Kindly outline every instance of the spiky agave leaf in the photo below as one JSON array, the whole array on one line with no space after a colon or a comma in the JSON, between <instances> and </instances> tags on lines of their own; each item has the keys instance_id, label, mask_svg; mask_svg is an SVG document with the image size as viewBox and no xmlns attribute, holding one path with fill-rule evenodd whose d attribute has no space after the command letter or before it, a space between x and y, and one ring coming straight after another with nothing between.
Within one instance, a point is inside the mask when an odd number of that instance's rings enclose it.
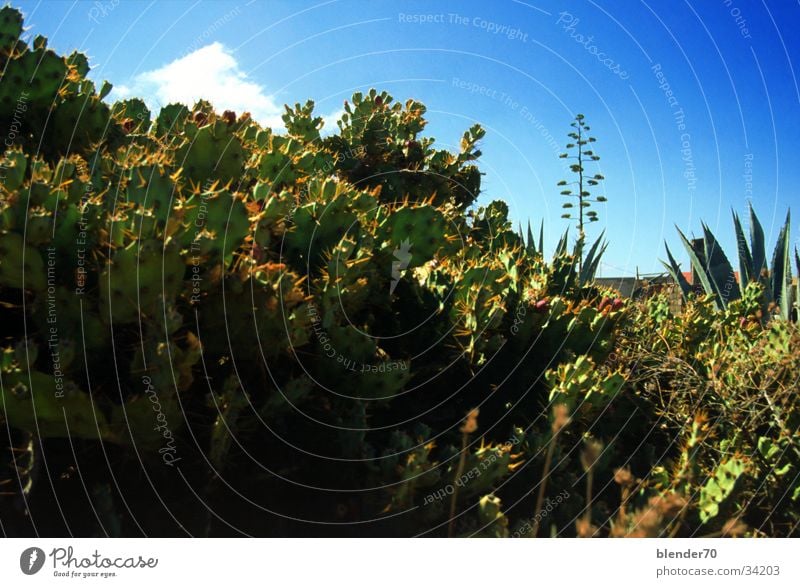
<instances>
[{"instance_id":1,"label":"spiky agave leaf","mask_svg":"<svg viewBox=\"0 0 800 587\"><path fill-rule=\"evenodd\" d=\"M560 239L553 256L551 264L552 272L551 278L554 285L562 292L574 287L578 278L577 270L579 257L582 253L583 245L580 238L576 242L571 254L567 249L568 243L568 234L569 230L567 229Z\"/></svg>"},{"instance_id":2,"label":"spiky agave leaf","mask_svg":"<svg viewBox=\"0 0 800 587\"><path fill-rule=\"evenodd\" d=\"M749 208L750 218L750 247L752 258L752 269L755 279L761 281L763 271L767 268L766 261L766 252L764 232L751 204Z\"/></svg>"},{"instance_id":3,"label":"spiky agave leaf","mask_svg":"<svg viewBox=\"0 0 800 587\"><path fill-rule=\"evenodd\" d=\"M527 229L527 238L523 238L523 233L521 225L519 232L524 245L525 251L531 256L537 256L544 257L543 234L543 220L541 220L540 227L538 245L534 238L530 223L528 220Z\"/></svg>"},{"instance_id":4,"label":"spiky agave leaf","mask_svg":"<svg viewBox=\"0 0 800 587\"><path fill-rule=\"evenodd\" d=\"M752 279L758 281L761 270L754 270L752 254L744 235L738 214L734 211L732 211L737 243L740 277L740 283L743 289Z\"/></svg>"},{"instance_id":5,"label":"spiky agave leaf","mask_svg":"<svg viewBox=\"0 0 800 587\"><path fill-rule=\"evenodd\" d=\"M795 291L796 319L800 321L800 256L798 252L797 248L795 248L795 261L797 272L798 280Z\"/></svg>"},{"instance_id":6,"label":"spiky agave leaf","mask_svg":"<svg viewBox=\"0 0 800 587\"><path fill-rule=\"evenodd\" d=\"M691 286L683 274L678 264L674 258L668 246L665 241L666 252L668 256L669 264L662 261L662 263L680 288L685 301L692 290Z\"/></svg>"},{"instance_id":7,"label":"spiky agave leaf","mask_svg":"<svg viewBox=\"0 0 800 587\"><path fill-rule=\"evenodd\" d=\"M740 296L740 291L736 281L734 271L722 248L707 225L703 222L702 226L704 234L704 246L707 271L715 291L722 301L724 308L731 301L738 299Z\"/></svg>"},{"instance_id":8,"label":"spiky agave leaf","mask_svg":"<svg viewBox=\"0 0 800 587\"><path fill-rule=\"evenodd\" d=\"M536 256L537 254L541 254L541 251L537 251L536 245L534 241L533 235L531 229L530 221L528 221L527 230L527 240L526 249L528 253L532 256Z\"/></svg>"},{"instance_id":9,"label":"spiky agave leaf","mask_svg":"<svg viewBox=\"0 0 800 587\"><path fill-rule=\"evenodd\" d=\"M676 227L685 248L689 256L691 264L700 281L704 291L707 293L714 293L715 291L706 268L692 246L690 242L679 228ZM718 309L724 309L724 301L717 297L715 304Z\"/></svg>"},{"instance_id":10,"label":"spiky agave leaf","mask_svg":"<svg viewBox=\"0 0 800 587\"><path fill-rule=\"evenodd\" d=\"M567 254L568 239L568 235L569 229L566 229L564 234L562 235L556 248L555 255L553 256L559 256Z\"/></svg>"},{"instance_id":11,"label":"spiky agave leaf","mask_svg":"<svg viewBox=\"0 0 800 587\"><path fill-rule=\"evenodd\" d=\"M581 269L579 277L579 281L581 285L586 284L593 280L600 260L609 243L600 244L604 234L603 230L599 236L593 244L588 252Z\"/></svg>"},{"instance_id":12,"label":"spiky agave leaf","mask_svg":"<svg viewBox=\"0 0 800 587\"><path fill-rule=\"evenodd\" d=\"M543 223L543 218L540 223L539 242L538 248L539 252L542 257L544 256L544 247L543 243L544 241L543 230L544 232Z\"/></svg>"},{"instance_id":13,"label":"spiky agave leaf","mask_svg":"<svg viewBox=\"0 0 800 587\"><path fill-rule=\"evenodd\" d=\"M772 261L772 267L770 275L770 282L773 299L779 306L781 315L784 319L789 319L791 314L791 274L789 240L790 222L790 212L787 212L786 220L779 234L774 251Z\"/></svg>"}]
</instances>

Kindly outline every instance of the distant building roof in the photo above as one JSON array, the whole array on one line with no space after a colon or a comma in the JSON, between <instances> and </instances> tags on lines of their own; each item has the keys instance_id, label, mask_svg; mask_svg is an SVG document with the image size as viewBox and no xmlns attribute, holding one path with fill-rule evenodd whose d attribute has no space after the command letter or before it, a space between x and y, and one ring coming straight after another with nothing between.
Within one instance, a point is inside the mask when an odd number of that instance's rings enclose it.
<instances>
[{"instance_id":1,"label":"distant building roof","mask_svg":"<svg viewBox=\"0 0 800 587\"><path fill-rule=\"evenodd\" d=\"M634 277L603 277L594 279L595 284L607 287L613 288L619 291L622 296L631 298L637 285L637 279Z\"/></svg>"},{"instance_id":2,"label":"distant building roof","mask_svg":"<svg viewBox=\"0 0 800 587\"><path fill-rule=\"evenodd\" d=\"M683 271L682 274L690 285L693 285L693 271ZM734 271L734 277L737 284L740 283L739 271Z\"/></svg>"}]
</instances>

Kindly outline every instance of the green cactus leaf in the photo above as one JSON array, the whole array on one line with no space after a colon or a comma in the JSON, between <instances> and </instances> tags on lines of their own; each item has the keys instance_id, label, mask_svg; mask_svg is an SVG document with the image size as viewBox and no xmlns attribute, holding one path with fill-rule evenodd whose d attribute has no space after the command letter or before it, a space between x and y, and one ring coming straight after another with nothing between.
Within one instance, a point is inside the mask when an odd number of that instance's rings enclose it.
<instances>
[{"instance_id":1,"label":"green cactus leaf","mask_svg":"<svg viewBox=\"0 0 800 587\"><path fill-rule=\"evenodd\" d=\"M21 289L29 289L37 291L45 290L47 277L44 262L41 255L37 249L24 243L22 235L15 233L8 233L0 236L0 285Z\"/></svg>"},{"instance_id":2,"label":"green cactus leaf","mask_svg":"<svg viewBox=\"0 0 800 587\"><path fill-rule=\"evenodd\" d=\"M717 516L720 510L720 505L726 500L730 498L739 479L745 473L747 466L744 460L737 458L731 458L717 467L701 489L699 499L700 518L702 523L706 523Z\"/></svg>"},{"instance_id":3,"label":"green cactus leaf","mask_svg":"<svg viewBox=\"0 0 800 587\"><path fill-rule=\"evenodd\" d=\"M103 319L122 324L139 320L141 315L154 317L162 315L164 302L172 300L182 285L185 266L175 243L166 244L156 239L152 239L141 242L135 241L127 248L117 250L112 259L100 275L100 306Z\"/></svg>"},{"instance_id":4,"label":"green cactus leaf","mask_svg":"<svg viewBox=\"0 0 800 587\"><path fill-rule=\"evenodd\" d=\"M38 371L16 371L2 374L2 402L0 402L0 412L11 427L23 430L34 431L43 438L51 437L114 440L114 436L102 411L87 394L81 391L72 383Z\"/></svg>"}]
</instances>

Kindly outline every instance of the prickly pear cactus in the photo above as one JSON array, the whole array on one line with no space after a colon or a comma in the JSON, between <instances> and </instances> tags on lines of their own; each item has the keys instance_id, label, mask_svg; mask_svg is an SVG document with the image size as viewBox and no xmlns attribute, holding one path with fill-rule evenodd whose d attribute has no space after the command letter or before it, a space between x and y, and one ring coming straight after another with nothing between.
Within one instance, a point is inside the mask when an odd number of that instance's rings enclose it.
<instances>
[{"instance_id":1,"label":"prickly pear cactus","mask_svg":"<svg viewBox=\"0 0 800 587\"><path fill-rule=\"evenodd\" d=\"M243 170L245 154L239 139L229 131L229 123L224 120L216 119L212 116L201 125L194 123L187 123L184 130L187 136L187 142L175 152L176 162L184 171L186 177L200 184L210 180L219 180L223 184L238 180Z\"/></svg>"},{"instance_id":2,"label":"prickly pear cactus","mask_svg":"<svg viewBox=\"0 0 800 587\"><path fill-rule=\"evenodd\" d=\"M488 537L501 538L508 537L509 533L508 528L509 523L508 520L501 510L501 500L493 495L489 494L484 496L479 500L478 519L478 523L480 527L480 536Z\"/></svg>"},{"instance_id":3,"label":"prickly pear cactus","mask_svg":"<svg viewBox=\"0 0 800 587\"><path fill-rule=\"evenodd\" d=\"M312 101L286 108L283 128L265 129L246 113L219 112L205 100L192 105L170 104L153 113L137 98L109 104L110 84L90 81L90 60L78 53L60 57L39 37L30 46L19 39L23 25L18 11L2 8L0 24L0 126L9 128L24 101L26 128L0 153L0 320L4 325L2 425L56 439L70 435L90 441L81 450L101 460L106 443L115 444L123 463L135 459L174 496L175 480L153 472L153 464L177 465L222 510L232 505L221 493L223 485L239 495L286 496L287 509L264 503L280 515L313 501L319 521L337 524L377 519L389 535L446 534L450 501L426 498L447 493L463 454L464 482L454 505L477 510L463 518L470 534L505 536L509 525L499 500L522 474L528 443L507 444L508 427L537 420L552 387L557 401L571 405L605 406L620 392L616 374L595 372L610 350L614 328L625 318L626 306L581 282L575 271L575 256L560 250L553 263L531 253L511 227L505 203L479 204L481 126L466 129L455 152L439 147L426 133L425 106L414 99L399 103L385 91L358 92L347 101L336 129L325 129ZM505 424L483 430L466 445L458 423L478 404L487 420ZM123 482L137 488L143 481L130 470ZM545 385L541 375L559 364Z\"/></svg>"},{"instance_id":4,"label":"prickly pear cactus","mask_svg":"<svg viewBox=\"0 0 800 587\"><path fill-rule=\"evenodd\" d=\"M122 324L138 320L141 314L157 319L163 311L163 302L172 300L182 285L185 266L176 245L172 244L165 245L157 240L147 240L140 243L136 241L126 248L118 249L104 270L99 276L100 298L100 315L113 323Z\"/></svg>"},{"instance_id":5,"label":"prickly pear cactus","mask_svg":"<svg viewBox=\"0 0 800 587\"><path fill-rule=\"evenodd\" d=\"M45 266L42 256L38 250L25 242L22 236L17 233L8 233L0 236L0 285L20 289L29 289L41 291L46 288L46 275Z\"/></svg>"},{"instance_id":6,"label":"prickly pear cactus","mask_svg":"<svg viewBox=\"0 0 800 587\"><path fill-rule=\"evenodd\" d=\"M731 458L721 464L714 470L701 490L699 503L700 519L704 524L719 514L721 504L731 497L734 492L739 477L745 472L747 465L742 458Z\"/></svg>"}]
</instances>

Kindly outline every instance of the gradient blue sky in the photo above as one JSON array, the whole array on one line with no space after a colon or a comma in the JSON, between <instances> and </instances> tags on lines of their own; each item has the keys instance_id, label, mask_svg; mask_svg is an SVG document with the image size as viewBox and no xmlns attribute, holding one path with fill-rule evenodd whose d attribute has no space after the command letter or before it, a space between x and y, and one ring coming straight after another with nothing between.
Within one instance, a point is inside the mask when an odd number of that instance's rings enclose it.
<instances>
[{"instance_id":1,"label":"gradient blue sky","mask_svg":"<svg viewBox=\"0 0 800 587\"><path fill-rule=\"evenodd\" d=\"M601 220L590 227L590 237L605 229L610 243L601 272L605 276L661 271L665 238L681 261L687 262L673 225L698 234L702 218L715 231L731 257L736 255L730 209L744 213L751 200L764 226L771 249L788 207L795 204L791 244L800 245L798 138L800 134L800 70L799 1L618 1L373 2L346 0L318 2L210 2L105 0L96 2L50 1L13 2L23 10L29 35L44 34L57 51L81 50L90 56L93 79L113 82L116 96L139 95L152 104L207 94L218 108L249 109L267 124L277 120L282 104L315 99L318 112L333 118L354 90L386 89L399 101L412 96L428 105L430 122L426 133L455 148L462 131L476 121L488 128L482 146L483 204L500 197L509 203L513 220L544 222L550 248L567 225L561 216L558 180L570 177L557 155L575 113L583 113L597 139L598 171L607 177L600 192L610 200L597 209ZM672 105L662 86L667 82L674 96Z\"/></svg>"}]
</instances>

